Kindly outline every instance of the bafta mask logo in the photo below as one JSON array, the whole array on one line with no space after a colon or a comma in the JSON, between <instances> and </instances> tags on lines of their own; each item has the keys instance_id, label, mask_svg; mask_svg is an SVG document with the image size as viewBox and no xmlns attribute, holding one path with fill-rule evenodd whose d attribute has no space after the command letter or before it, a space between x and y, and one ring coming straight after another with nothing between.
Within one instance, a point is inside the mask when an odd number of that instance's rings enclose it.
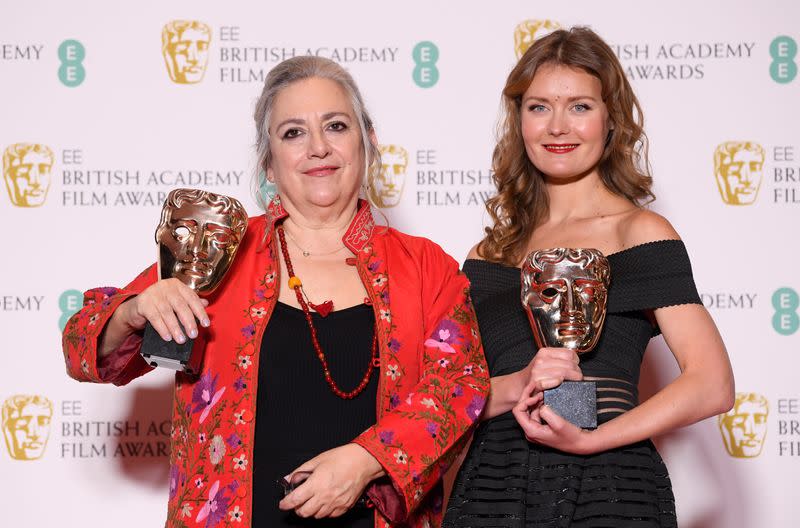
<instances>
[{"instance_id":1,"label":"bafta mask logo","mask_svg":"<svg viewBox=\"0 0 800 528\"><path fill-rule=\"evenodd\" d=\"M248 221L247 214L240 202L232 198L196 189L176 189L169 194L164 205L160 222L156 230L155 238L159 246L159 269L161 278L175 277L201 294L210 293L218 286L231 264L244 235Z\"/></svg>"},{"instance_id":2,"label":"bafta mask logo","mask_svg":"<svg viewBox=\"0 0 800 528\"><path fill-rule=\"evenodd\" d=\"M561 25L558 22L549 20L527 20L517 25L514 32L514 41L516 56L519 60L522 56L536 39L540 38L556 30L561 29Z\"/></svg>"},{"instance_id":3,"label":"bafta mask logo","mask_svg":"<svg viewBox=\"0 0 800 528\"><path fill-rule=\"evenodd\" d=\"M593 349L599 338L604 323L607 305L607 292L610 282L610 267L606 258L599 250L579 248L555 248L535 251L526 257L521 273L522 280L521 299L530 320L538 347L565 347L580 353Z\"/></svg>"},{"instance_id":4,"label":"bafta mask logo","mask_svg":"<svg viewBox=\"0 0 800 528\"><path fill-rule=\"evenodd\" d=\"M384 145L379 147L382 164L379 174L372 176L370 182L369 191L374 204L382 208L390 208L399 204L404 188L408 163L408 153L403 147L395 145Z\"/></svg>"},{"instance_id":5,"label":"bafta mask logo","mask_svg":"<svg viewBox=\"0 0 800 528\"><path fill-rule=\"evenodd\" d=\"M16 395L4 400L2 411L2 427L7 448L10 456L18 460L35 460L41 458L45 450L49 437L53 408L51 401L43 396L33 395Z\"/></svg>"},{"instance_id":6,"label":"bafta mask logo","mask_svg":"<svg viewBox=\"0 0 800 528\"><path fill-rule=\"evenodd\" d=\"M720 194L725 203L731 205L749 205L755 202L762 181L765 158L765 152L762 146L753 142L734 142L721 143L715 151L714 156L715 175Z\"/></svg>"},{"instance_id":7,"label":"bafta mask logo","mask_svg":"<svg viewBox=\"0 0 800 528\"><path fill-rule=\"evenodd\" d=\"M38 207L44 204L50 187L52 168L55 160L53 152L49 147L40 144L19 143L9 146L3 153L3 174L9 197L13 205L20 207Z\"/></svg>"},{"instance_id":8,"label":"bafta mask logo","mask_svg":"<svg viewBox=\"0 0 800 528\"><path fill-rule=\"evenodd\" d=\"M726 449L731 456L739 458L750 458L759 456L762 450L767 431L767 421L769 410L768 400L763 396L755 393L737 393L734 406L731 410L718 416L718 423Z\"/></svg>"},{"instance_id":9,"label":"bafta mask logo","mask_svg":"<svg viewBox=\"0 0 800 528\"><path fill-rule=\"evenodd\" d=\"M180 84L190 84L199 83L203 79L207 65L211 38L211 30L209 26L199 21L174 20L166 24L162 30L162 52L170 78L174 82Z\"/></svg>"}]
</instances>

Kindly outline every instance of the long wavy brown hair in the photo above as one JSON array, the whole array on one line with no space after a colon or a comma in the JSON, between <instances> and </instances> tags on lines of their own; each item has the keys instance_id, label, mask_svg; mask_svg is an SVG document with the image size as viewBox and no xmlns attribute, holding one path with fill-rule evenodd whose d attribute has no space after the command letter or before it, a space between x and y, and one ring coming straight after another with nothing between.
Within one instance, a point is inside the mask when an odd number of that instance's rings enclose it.
<instances>
[{"instance_id":1,"label":"long wavy brown hair","mask_svg":"<svg viewBox=\"0 0 800 528\"><path fill-rule=\"evenodd\" d=\"M487 260L513 266L519 263L535 228L548 217L549 200L543 176L527 156L521 130L521 102L537 71L542 65L560 65L580 69L599 79L602 87L602 98L607 108L612 130L597 167L602 181L609 191L639 205L655 199L647 154L647 140L643 127L643 115L638 101L614 52L598 35L588 28L575 27L569 30L558 30L534 42L508 76L502 95L503 114L498 127L498 141L493 153L493 177L498 193L485 203L494 225L486 228L486 236L478 245L478 255Z\"/></svg>"}]
</instances>

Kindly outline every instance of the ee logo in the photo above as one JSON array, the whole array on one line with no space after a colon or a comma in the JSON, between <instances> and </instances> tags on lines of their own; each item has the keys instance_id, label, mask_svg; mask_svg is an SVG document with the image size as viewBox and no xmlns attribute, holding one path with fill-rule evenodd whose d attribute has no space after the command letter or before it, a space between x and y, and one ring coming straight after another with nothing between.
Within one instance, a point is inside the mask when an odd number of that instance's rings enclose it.
<instances>
[{"instance_id":1,"label":"ee logo","mask_svg":"<svg viewBox=\"0 0 800 528\"><path fill-rule=\"evenodd\" d=\"M415 65L412 76L416 85L422 88L429 88L433 86L438 82L439 76L439 72L436 66L439 56L439 52L437 46L433 43L429 41L422 41L417 44L412 51L412 55Z\"/></svg>"},{"instance_id":2,"label":"ee logo","mask_svg":"<svg viewBox=\"0 0 800 528\"><path fill-rule=\"evenodd\" d=\"M779 334L786 335L794 334L800 326L800 318L798 315L797 310L800 305L800 297L796 291L790 288L780 288L772 295L772 304L776 311L772 319L772 323L774 328Z\"/></svg>"},{"instance_id":3,"label":"ee logo","mask_svg":"<svg viewBox=\"0 0 800 528\"><path fill-rule=\"evenodd\" d=\"M779 36L772 41L769 48L771 56L773 60L770 65L770 74L774 81L782 84L790 82L797 76L797 65L794 60L797 54L797 44L793 38L786 36Z\"/></svg>"},{"instance_id":4,"label":"ee logo","mask_svg":"<svg viewBox=\"0 0 800 528\"><path fill-rule=\"evenodd\" d=\"M82 63L85 58L85 48L78 40L66 40L58 47L58 57L61 63L58 72L59 79L66 87L75 87L81 85L85 78L86 73Z\"/></svg>"},{"instance_id":5,"label":"ee logo","mask_svg":"<svg viewBox=\"0 0 800 528\"><path fill-rule=\"evenodd\" d=\"M59 298L58 304L61 312L61 316L59 320L59 327L62 333L69 318L81 309L83 302L83 293L75 289L63 292Z\"/></svg>"}]
</instances>

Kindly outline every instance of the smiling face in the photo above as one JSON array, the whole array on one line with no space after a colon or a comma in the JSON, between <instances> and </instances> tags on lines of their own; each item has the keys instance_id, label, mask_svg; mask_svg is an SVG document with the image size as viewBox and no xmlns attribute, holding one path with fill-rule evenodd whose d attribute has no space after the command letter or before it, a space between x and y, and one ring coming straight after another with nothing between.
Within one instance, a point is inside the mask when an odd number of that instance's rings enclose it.
<instances>
[{"instance_id":1,"label":"smiling face","mask_svg":"<svg viewBox=\"0 0 800 528\"><path fill-rule=\"evenodd\" d=\"M580 353L592 350L599 339L605 317L609 270L606 258L598 250L586 249L557 248L535 251L526 258L522 271L522 302L530 321L538 347L565 347Z\"/></svg>"},{"instance_id":2,"label":"smiling face","mask_svg":"<svg viewBox=\"0 0 800 528\"><path fill-rule=\"evenodd\" d=\"M603 154L609 131L609 120L607 108L602 99L602 87L599 79L579 69L557 65L545 64L538 69L529 87L523 95L520 110L520 121L523 139L528 157L549 182L554 182L574 179L595 171Z\"/></svg>"},{"instance_id":3,"label":"smiling face","mask_svg":"<svg viewBox=\"0 0 800 528\"><path fill-rule=\"evenodd\" d=\"M271 161L267 171L267 178L276 184L283 203L294 209L355 207L365 168L364 154L359 127L349 98L343 88L335 81L314 77L293 83L277 95L269 122Z\"/></svg>"}]
</instances>

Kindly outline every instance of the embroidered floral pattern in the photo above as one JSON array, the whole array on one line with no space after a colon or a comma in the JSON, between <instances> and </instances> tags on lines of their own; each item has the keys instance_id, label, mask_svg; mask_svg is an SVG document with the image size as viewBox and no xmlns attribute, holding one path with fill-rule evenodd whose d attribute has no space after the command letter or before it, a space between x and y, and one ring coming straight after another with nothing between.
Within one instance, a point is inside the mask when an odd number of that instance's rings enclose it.
<instances>
[{"instance_id":1,"label":"embroidered floral pattern","mask_svg":"<svg viewBox=\"0 0 800 528\"><path fill-rule=\"evenodd\" d=\"M390 238L399 236L381 228L373 235L373 222L368 208L361 207L343 241L354 252L357 270L369 294L376 315L376 330L380 347L379 423L356 440L378 458L402 494L399 498L410 509L418 504L437 505L429 491L455 456L453 448L481 412L489 384L466 291L466 280L436 265L418 278L388 266L400 243ZM247 263L223 286L233 292L234 309L208 309L217 329L228 329L225 339L206 355L203 370L197 379L178 374L173 398L167 528L250 526L255 398L261 337L277 298L279 272L272 234L264 235L264 217L251 222L247 235L257 241L258 250L243 248L241 259ZM102 381L97 371L96 342L108 319L119 304L158 280L155 266L150 266L125 289L100 288L85 293L84 308L73 316L65 328L63 341L68 373L81 380ZM418 291L431 297L414 314L426 321L424 350L408 324L403 300ZM441 499L437 507L425 506L413 512L405 524L413 528L434 525L441 512ZM150 370L145 363L134 358L112 381L121 385ZM286 214L279 201L269 205L272 219ZM408 237L407 242L421 252L432 244Z\"/></svg>"}]
</instances>

